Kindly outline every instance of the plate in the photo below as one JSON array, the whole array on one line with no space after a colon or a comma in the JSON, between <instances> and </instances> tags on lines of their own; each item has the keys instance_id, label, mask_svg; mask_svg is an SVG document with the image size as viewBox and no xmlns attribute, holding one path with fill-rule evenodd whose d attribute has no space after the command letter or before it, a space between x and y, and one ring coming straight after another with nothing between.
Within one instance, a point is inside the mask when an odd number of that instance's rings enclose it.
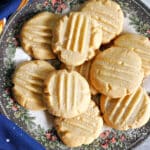
<instances>
[{"instance_id":1,"label":"plate","mask_svg":"<svg viewBox=\"0 0 150 150\"><path fill-rule=\"evenodd\" d=\"M84 1L85 0L33 0L33 3L29 4L20 11L15 13L9 20L1 37L0 42L0 48L1 52L0 59L0 111L22 128L34 138L40 142L44 146L48 149L68 149L61 141L57 135L55 130L52 125L52 118L46 111L42 111L36 112L26 110L16 103L11 94L11 87L13 86L11 82L11 77L16 65L21 62L27 60L31 59L28 55L23 52L19 40L19 32L21 27L24 22L32 16L37 13L45 10L57 13L67 13L71 10L77 10ZM99 138L95 140L92 144L88 145L84 145L78 148L73 148L77 150L96 149L130 149L136 146L146 138L150 133L150 120L146 125L138 129L125 131L119 131L112 129L108 128L104 128L102 133L100 133ZM125 32L136 32L144 35L150 38L150 10L139 0L114 0L119 3L123 10L125 18L124 29ZM144 80L144 86L149 93L150 91L150 77ZM61 64L57 59L50 62L57 67Z\"/></svg>"}]
</instances>

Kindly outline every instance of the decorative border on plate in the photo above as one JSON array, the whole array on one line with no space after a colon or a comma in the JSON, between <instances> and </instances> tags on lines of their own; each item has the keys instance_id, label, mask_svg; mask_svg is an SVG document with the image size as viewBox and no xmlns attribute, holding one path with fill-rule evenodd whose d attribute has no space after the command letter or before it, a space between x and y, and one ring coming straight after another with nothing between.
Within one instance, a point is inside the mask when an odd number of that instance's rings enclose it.
<instances>
[{"instance_id":1,"label":"decorative border on plate","mask_svg":"<svg viewBox=\"0 0 150 150\"><path fill-rule=\"evenodd\" d=\"M56 135L55 130L51 129L46 131L40 126L33 128L35 125L33 121L34 119L27 111L20 106L16 104L13 100L14 99L10 99L10 92L7 88L7 91L2 83L0 86L1 92L5 95L0 95L0 99L2 100L0 103L0 107L2 108L6 107L1 103L8 98L10 101L9 105L7 105L8 109L12 109L10 112L15 114L9 114L11 115L10 117L4 109L3 108L2 112L13 120L18 122L20 121L19 125L25 129L30 135L34 137L39 141L46 147L52 149L58 148L59 149L67 149L60 141L58 137ZM122 145L124 149L129 149L135 146L144 140L150 133L150 123L146 124L149 128L148 129L144 129L144 134L137 140L131 144L131 141L128 148L123 144L128 141L125 140L126 137L125 132L120 132L113 130L109 131L105 131L105 132L101 134L99 139L95 140L95 145L91 144L88 146L82 146L82 149L88 149L89 147L93 147L96 149L112 149L120 147L121 149ZM139 0L115 0L123 6L124 12L125 13L129 11L132 24L136 29L139 32L143 34L148 37L150 37L150 32L149 17L145 17L144 12L148 10L150 12L148 8L146 8L144 4L142 7L137 7L137 3L141 6ZM8 61L13 62L13 58L11 61L11 56L6 55L6 51L2 50L2 54L0 57L0 72L3 72L0 74L1 84L2 82L7 80L7 81L10 85L7 87L11 86L11 82L9 83L10 78L5 78L7 73L12 73L13 63L8 63L10 62ZM13 22L14 18L20 14L27 8L32 8L31 3L26 6L20 11L15 13L9 20L7 25L6 26L0 39L1 44L3 42L2 40L7 32L11 23ZM39 10L43 8L48 9L53 5L52 2L54 0L48 0L50 1L45 0L41 0L38 1L34 0L34 3L38 3L40 1L42 3L38 5L37 5ZM73 8L75 3L84 2L81 0L75 0L73 1L69 1L71 2L67 5L71 5L72 2L72 6ZM7 57L9 61L8 60L6 68L3 60L4 56L5 58ZM136 10L137 9L143 9L144 11L139 13L135 11L130 11L132 9ZM59 4L55 3L55 9L59 8ZM138 16L143 16L141 21L139 18L138 20ZM9 40L14 44L15 43L15 39L11 40L13 41ZM115 142L116 138L119 142L119 138L121 139L119 143L116 140ZM134 135L134 131L130 131L132 132L130 133ZM66 1L61 0L66 4L67 7ZM143 131L143 127L142 130L138 132L140 133ZM33 134L33 130L36 133L37 134ZM14 51L15 52L13 48L12 51ZM32 130L30 130L30 126L31 128Z\"/></svg>"}]
</instances>

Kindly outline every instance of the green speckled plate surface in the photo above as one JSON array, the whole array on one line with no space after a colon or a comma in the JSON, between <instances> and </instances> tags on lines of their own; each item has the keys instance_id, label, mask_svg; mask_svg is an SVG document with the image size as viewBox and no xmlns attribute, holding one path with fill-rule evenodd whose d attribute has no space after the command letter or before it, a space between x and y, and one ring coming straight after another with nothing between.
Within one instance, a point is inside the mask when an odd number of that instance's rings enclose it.
<instances>
[{"instance_id":1,"label":"green speckled plate surface","mask_svg":"<svg viewBox=\"0 0 150 150\"><path fill-rule=\"evenodd\" d=\"M28 111L23 108L14 101L11 94L11 87L13 86L11 82L11 76L15 67L15 65L22 61L26 60L30 60L30 57L28 56L22 51L19 40L19 32L22 25L25 21L35 14L41 11L45 10L57 13L66 13L72 10L78 9L82 2L84 4L84 0L33 0L33 3L29 4L20 11L15 13L9 20L2 35L0 39L0 48L1 52L0 59L0 111L22 128L49 150L52 149L56 150L59 149L69 149L60 140L57 135L55 130L52 125L51 121L52 117L45 111L36 112ZM109 128L105 128L103 132L99 134L99 138L95 140L92 144L88 145L84 145L81 147L75 148L73 149L87 150L115 149L113 150L122 149L130 149L136 146L146 138L150 133L150 121L146 125L141 128L134 130L122 131L118 131ZM122 8L124 12L125 18L124 31L133 32L137 32L146 36L150 38L150 10L143 5L139 0L114 0L119 3ZM144 85L148 92L150 92L150 77L144 81ZM52 64L57 67L59 66L59 62L53 59Z\"/></svg>"}]
</instances>

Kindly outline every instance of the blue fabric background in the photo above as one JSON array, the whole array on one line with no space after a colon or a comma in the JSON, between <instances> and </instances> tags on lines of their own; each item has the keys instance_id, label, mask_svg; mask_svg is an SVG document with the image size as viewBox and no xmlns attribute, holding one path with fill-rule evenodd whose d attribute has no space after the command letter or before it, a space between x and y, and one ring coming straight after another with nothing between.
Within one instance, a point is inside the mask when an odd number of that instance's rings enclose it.
<instances>
[{"instance_id":1,"label":"blue fabric background","mask_svg":"<svg viewBox=\"0 0 150 150\"><path fill-rule=\"evenodd\" d=\"M32 138L20 128L13 123L12 121L8 120L5 116L0 114L0 150L45 150L45 148L35 140Z\"/></svg>"},{"instance_id":2,"label":"blue fabric background","mask_svg":"<svg viewBox=\"0 0 150 150\"><path fill-rule=\"evenodd\" d=\"M11 121L4 116L0 114L0 150L45 150L45 148L35 140L32 138L20 128L17 126ZM2 18L7 17L11 14L16 11L21 2L21 0L0 0L0 19L4 19Z\"/></svg>"},{"instance_id":3,"label":"blue fabric background","mask_svg":"<svg viewBox=\"0 0 150 150\"><path fill-rule=\"evenodd\" d=\"M21 2L21 0L0 0L0 19L3 19L4 17L8 17L10 14L16 11L18 7Z\"/></svg>"}]
</instances>

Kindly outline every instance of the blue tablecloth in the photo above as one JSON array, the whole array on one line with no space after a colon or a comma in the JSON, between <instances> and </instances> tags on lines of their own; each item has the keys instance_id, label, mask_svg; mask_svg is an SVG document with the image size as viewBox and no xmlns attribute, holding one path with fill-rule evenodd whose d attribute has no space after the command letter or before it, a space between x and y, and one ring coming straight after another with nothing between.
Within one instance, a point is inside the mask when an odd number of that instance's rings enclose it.
<instances>
[{"instance_id":1,"label":"blue tablecloth","mask_svg":"<svg viewBox=\"0 0 150 150\"><path fill-rule=\"evenodd\" d=\"M26 133L14 123L5 117L4 115L0 114L0 150L45 150L45 148L35 140ZM22 1L23 0L0 0L0 19L6 18L11 14L17 10ZM31 0L30 1L31 3Z\"/></svg>"},{"instance_id":2,"label":"blue tablecloth","mask_svg":"<svg viewBox=\"0 0 150 150\"><path fill-rule=\"evenodd\" d=\"M45 148L35 140L32 138L14 123L8 119L3 115L0 114L0 150L45 150Z\"/></svg>"},{"instance_id":3,"label":"blue tablecloth","mask_svg":"<svg viewBox=\"0 0 150 150\"><path fill-rule=\"evenodd\" d=\"M2 18L7 17L12 13L16 11L21 2L21 0L1 0L0 3L0 19L4 19Z\"/></svg>"}]
</instances>

